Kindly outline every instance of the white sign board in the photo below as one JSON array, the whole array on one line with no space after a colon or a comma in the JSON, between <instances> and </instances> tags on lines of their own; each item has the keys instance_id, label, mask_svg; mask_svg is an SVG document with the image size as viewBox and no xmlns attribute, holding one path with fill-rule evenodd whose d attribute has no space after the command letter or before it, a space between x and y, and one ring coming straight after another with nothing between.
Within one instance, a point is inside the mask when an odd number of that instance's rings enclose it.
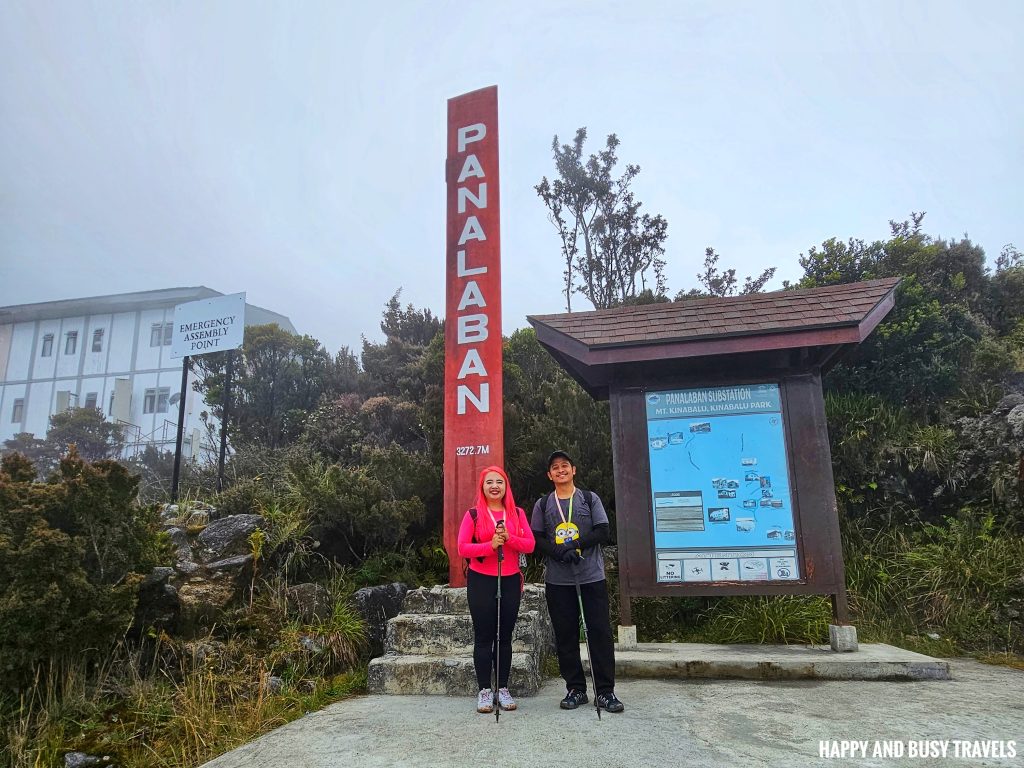
<instances>
[{"instance_id":1,"label":"white sign board","mask_svg":"<svg viewBox=\"0 0 1024 768\"><path fill-rule=\"evenodd\" d=\"M240 348L243 342L245 323L245 292L177 305L175 309L170 357L175 358L207 354Z\"/></svg>"}]
</instances>

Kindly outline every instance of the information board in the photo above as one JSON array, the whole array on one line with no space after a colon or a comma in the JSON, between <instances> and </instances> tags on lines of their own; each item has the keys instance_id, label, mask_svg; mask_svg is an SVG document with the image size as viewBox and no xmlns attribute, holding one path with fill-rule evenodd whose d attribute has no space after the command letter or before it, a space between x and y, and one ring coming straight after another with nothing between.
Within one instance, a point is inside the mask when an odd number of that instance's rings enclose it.
<instances>
[{"instance_id":1,"label":"information board","mask_svg":"<svg viewBox=\"0 0 1024 768\"><path fill-rule=\"evenodd\" d=\"M666 583L732 581L791 581L800 579L799 563L779 384L760 384L650 392L646 394L647 428L657 582Z\"/></svg>"}]
</instances>

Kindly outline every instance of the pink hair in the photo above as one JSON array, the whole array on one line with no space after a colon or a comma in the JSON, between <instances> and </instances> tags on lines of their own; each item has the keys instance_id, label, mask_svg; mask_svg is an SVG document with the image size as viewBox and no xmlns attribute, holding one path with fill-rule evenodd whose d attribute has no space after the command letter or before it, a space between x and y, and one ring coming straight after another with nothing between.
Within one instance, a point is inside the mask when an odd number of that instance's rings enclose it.
<instances>
[{"instance_id":1,"label":"pink hair","mask_svg":"<svg viewBox=\"0 0 1024 768\"><path fill-rule=\"evenodd\" d=\"M491 472L499 474L505 481L505 494L503 498L504 514L507 526L514 526L518 534L518 515L510 483L507 475L503 469L497 466L489 466L482 470L479 477L476 505L477 512L478 540L489 539L493 534L493 526L489 515L485 514L488 509L488 503L483 488L484 480L487 474ZM485 518L487 522L481 530L480 523ZM487 528L491 529L488 535ZM481 533L486 535L480 538Z\"/></svg>"}]
</instances>

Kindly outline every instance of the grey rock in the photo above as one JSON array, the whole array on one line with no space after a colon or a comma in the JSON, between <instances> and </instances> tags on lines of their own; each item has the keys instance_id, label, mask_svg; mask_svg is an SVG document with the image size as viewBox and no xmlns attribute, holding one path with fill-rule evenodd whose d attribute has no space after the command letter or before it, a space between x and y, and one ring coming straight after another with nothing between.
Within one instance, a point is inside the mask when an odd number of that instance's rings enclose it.
<instances>
[{"instance_id":1,"label":"grey rock","mask_svg":"<svg viewBox=\"0 0 1024 768\"><path fill-rule=\"evenodd\" d=\"M80 752L70 752L65 754L64 759L65 768L87 768L91 766L96 766L109 763L109 756L99 757Z\"/></svg>"},{"instance_id":2,"label":"grey rock","mask_svg":"<svg viewBox=\"0 0 1024 768\"><path fill-rule=\"evenodd\" d=\"M144 590L165 585L174 574L174 569L170 567L155 567L147 577L143 581L140 585L140 590Z\"/></svg>"},{"instance_id":3,"label":"grey rock","mask_svg":"<svg viewBox=\"0 0 1024 768\"><path fill-rule=\"evenodd\" d=\"M1007 413L1017 407L1024 405L1024 395L1017 393L1010 393L1003 397L995 407L994 413L999 414Z\"/></svg>"},{"instance_id":4,"label":"grey rock","mask_svg":"<svg viewBox=\"0 0 1024 768\"><path fill-rule=\"evenodd\" d=\"M268 676L265 682L266 690L272 695L280 694L283 689L284 683L283 679L277 676Z\"/></svg>"},{"instance_id":5,"label":"grey rock","mask_svg":"<svg viewBox=\"0 0 1024 768\"><path fill-rule=\"evenodd\" d=\"M207 665L218 665L225 661L226 644L216 640L205 639L183 643L182 652L185 664L190 668L194 669Z\"/></svg>"},{"instance_id":6,"label":"grey rock","mask_svg":"<svg viewBox=\"0 0 1024 768\"><path fill-rule=\"evenodd\" d=\"M206 567L210 572L223 571L227 571L245 568L253 562L253 558L252 554L244 554L208 563Z\"/></svg>"},{"instance_id":7,"label":"grey rock","mask_svg":"<svg viewBox=\"0 0 1024 768\"><path fill-rule=\"evenodd\" d=\"M1024 438L1024 405L1018 405L1007 414L1006 419L1008 425L1014 437L1019 438Z\"/></svg>"},{"instance_id":8,"label":"grey rock","mask_svg":"<svg viewBox=\"0 0 1024 768\"><path fill-rule=\"evenodd\" d=\"M170 576L174 574L174 568L156 568L140 586L131 632L135 637L139 637L150 628L172 633L176 631L181 610L181 605L176 587L168 582Z\"/></svg>"},{"instance_id":9,"label":"grey rock","mask_svg":"<svg viewBox=\"0 0 1024 768\"><path fill-rule=\"evenodd\" d=\"M176 504L164 504L160 509L159 516L162 521L169 521L177 518L180 513L179 506Z\"/></svg>"},{"instance_id":10,"label":"grey rock","mask_svg":"<svg viewBox=\"0 0 1024 768\"><path fill-rule=\"evenodd\" d=\"M248 539L251 534L258 529L264 528L266 524L262 515L245 514L226 517L215 521L207 526L198 536L198 542L203 551L203 560L209 562L251 553L251 546Z\"/></svg>"},{"instance_id":11,"label":"grey rock","mask_svg":"<svg viewBox=\"0 0 1024 768\"><path fill-rule=\"evenodd\" d=\"M307 652L315 655L321 653L323 650L323 646L314 638L308 635L299 635L299 645Z\"/></svg>"},{"instance_id":12,"label":"grey rock","mask_svg":"<svg viewBox=\"0 0 1024 768\"><path fill-rule=\"evenodd\" d=\"M195 562L195 557L187 532L179 527L175 526L165 530L176 550L176 555L175 570L187 576L195 573L199 569Z\"/></svg>"},{"instance_id":13,"label":"grey rock","mask_svg":"<svg viewBox=\"0 0 1024 768\"><path fill-rule=\"evenodd\" d=\"M306 623L327 619L332 615L334 606L330 594L326 588L321 585L313 583L303 583L288 588L285 593L286 601L289 613L298 617Z\"/></svg>"},{"instance_id":14,"label":"grey rock","mask_svg":"<svg viewBox=\"0 0 1024 768\"><path fill-rule=\"evenodd\" d=\"M369 645L371 656L381 655L384 651L387 621L400 613L409 588L400 582L387 585L364 588L356 591L353 596L355 607L367 625Z\"/></svg>"},{"instance_id":15,"label":"grey rock","mask_svg":"<svg viewBox=\"0 0 1024 768\"><path fill-rule=\"evenodd\" d=\"M179 633L186 637L196 637L220 620L223 612L238 596L239 589L234 580L226 579L212 581L198 577L194 577L178 588L178 595L181 605L181 613L179 619Z\"/></svg>"},{"instance_id":16,"label":"grey rock","mask_svg":"<svg viewBox=\"0 0 1024 768\"><path fill-rule=\"evenodd\" d=\"M177 526L169 527L165 532L171 540L177 550L179 559L192 559L191 550L191 545L187 534L185 530Z\"/></svg>"}]
</instances>

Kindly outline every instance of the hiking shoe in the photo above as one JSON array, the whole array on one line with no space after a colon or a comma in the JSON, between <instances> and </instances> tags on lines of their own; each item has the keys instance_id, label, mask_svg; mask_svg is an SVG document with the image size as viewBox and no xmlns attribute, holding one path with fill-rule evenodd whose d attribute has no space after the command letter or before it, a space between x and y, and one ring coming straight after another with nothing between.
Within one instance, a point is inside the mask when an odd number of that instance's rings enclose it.
<instances>
[{"instance_id":1,"label":"hiking shoe","mask_svg":"<svg viewBox=\"0 0 1024 768\"><path fill-rule=\"evenodd\" d=\"M498 692L498 700L501 710L510 711L517 709L517 704L507 688L500 688Z\"/></svg>"},{"instance_id":2,"label":"hiking shoe","mask_svg":"<svg viewBox=\"0 0 1024 768\"><path fill-rule=\"evenodd\" d=\"M606 710L612 713L618 713L624 711L624 704L616 698L614 692L598 695L596 701L598 707Z\"/></svg>"},{"instance_id":3,"label":"hiking shoe","mask_svg":"<svg viewBox=\"0 0 1024 768\"><path fill-rule=\"evenodd\" d=\"M588 703L588 697L585 691L580 691L572 689L568 691L567 695L565 697L560 703L560 708L571 710L577 708L579 705Z\"/></svg>"},{"instance_id":4,"label":"hiking shoe","mask_svg":"<svg viewBox=\"0 0 1024 768\"><path fill-rule=\"evenodd\" d=\"M479 691L477 703L477 712L482 713L489 713L493 712L494 700L492 689L486 688Z\"/></svg>"}]
</instances>

